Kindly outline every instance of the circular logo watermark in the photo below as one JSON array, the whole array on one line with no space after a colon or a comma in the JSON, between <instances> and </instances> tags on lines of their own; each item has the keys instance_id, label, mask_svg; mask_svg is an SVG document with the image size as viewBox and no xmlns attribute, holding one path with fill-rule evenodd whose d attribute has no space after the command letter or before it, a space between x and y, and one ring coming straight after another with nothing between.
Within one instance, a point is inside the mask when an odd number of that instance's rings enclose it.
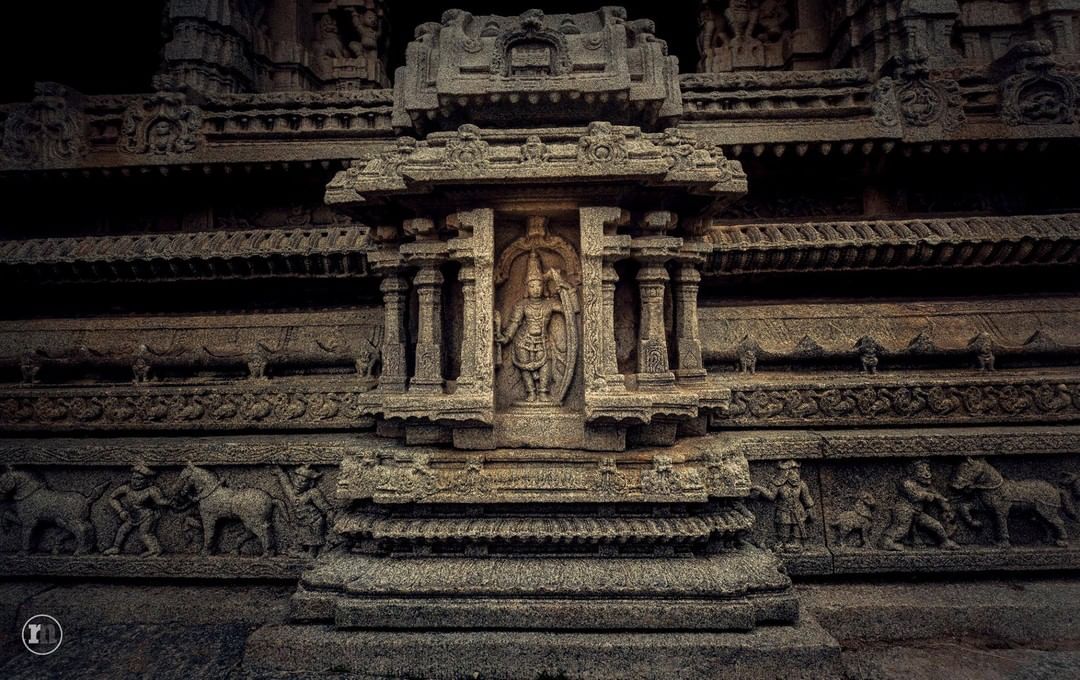
<instances>
[{"instance_id":1,"label":"circular logo watermark","mask_svg":"<svg viewBox=\"0 0 1080 680\"><path fill-rule=\"evenodd\" d=\"M21 635L22 641L27 650L36 655L48 655L56 651L60 646L63 639L63 630L59 622L53 617L42 613L31 617L24 624Z\"/></svg>"}]
</instances>

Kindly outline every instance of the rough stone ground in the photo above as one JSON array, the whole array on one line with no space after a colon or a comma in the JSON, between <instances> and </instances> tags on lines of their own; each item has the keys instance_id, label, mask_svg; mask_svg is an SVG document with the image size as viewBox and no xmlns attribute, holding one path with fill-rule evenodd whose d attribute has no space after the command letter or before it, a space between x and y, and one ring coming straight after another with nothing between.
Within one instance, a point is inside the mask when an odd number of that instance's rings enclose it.
<instances>
[{"instance_id":1,"label":"rough stone ground","mask_svg":"<svg viewBox=\"0 0 1080 680\"><path fill-rule=\"evenodd\" d=\"M849 679L916 680L1031 680L1080 678L1080 579L990 579L964 583L813 584L799 587L805 610L844 643L844 671ZM20 581L0 583L0 678L119 678L258 680L243 670L242 661L246 636L263 624L283 622L292 585L208 585L136 586L107 583L77 584ZM49 613L60 620L66 632L61 650L47 657L36 657L23 650L17 634L23 620L35 613Z\"/></svg>"}]
</instances>

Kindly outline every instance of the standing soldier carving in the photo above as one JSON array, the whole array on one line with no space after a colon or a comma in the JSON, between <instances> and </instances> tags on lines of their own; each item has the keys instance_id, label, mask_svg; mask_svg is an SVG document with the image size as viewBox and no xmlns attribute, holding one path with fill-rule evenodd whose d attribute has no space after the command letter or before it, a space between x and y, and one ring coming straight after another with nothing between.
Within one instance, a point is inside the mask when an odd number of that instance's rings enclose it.
<instances>
[{"instance_id":1,"label":"standing soldier carving","mask_svg":"<svg viewBox=\"0 0 1080 680\"><path fill-rule=\"evenodd\" d=\"M553 375L552 349L559 351L549 340L549 326L553 314L562 314L565 318L575 310L567 310L562 302L566 298L561 292L570 289L556 269L549 269L547 273L543 273L539 254L534 250L529 253L526 277L526 297L515 304L510 314L505 332L499 334L496 339L501 346L513 342L512 362L519 372L526 392L526 402L551 402L550 387ZM553 280L560 291L560 300L545 297L545 284L546 280Z\"/></svg>"},{"instance_id":2,"label":"standing soldier carving","mask_svg":"<svg viewBox=\"0 0 1080 680\"><path fill-rule=\"evenodd\" d=\"M315 484L322 474L305 464L296 468L291 475L279 467L274 469L279 482L288 499L296 522L295 527L296 543L292 548L295 553L316 558L325 542L327 523L332 511L330 504L323 493Z\"/></svg>"},{"instance_id":3,"label":"standing soldier carving","mask_svg":"<svg viewBox=\"0 0 1080 680\"><path fill-rule=\"evenodd\" d=\"M134 529L138 530L139 537L145 549L141 556L161 556L162 549L156 535L157 526L161 513L159 508L169 506L169 502L164 496L159 487L151 483L157 473L141 463L132 467L130 482L120 486L110 494L109 504L123 522L118 529L112 546L104 551L104 555L116 555L120 553L127 538Z\"/></svg>"},{"instance_id":4,"label":"standing soldier carving","mask_svg":"<svg viewBox=\"0 0 1080 680\"><path fill-rule=\"evenodd\" d=\"M801 479L799 462L787 459L779 464L781 474L773 480L769 487L755 485L751 487L751 495L756 495L774 503L774 525L779 549L785 551L800 551L805 540L805 524L813 520L813 516L809 511L815 506L808 487Z\"/></svg>"}]
</instances>

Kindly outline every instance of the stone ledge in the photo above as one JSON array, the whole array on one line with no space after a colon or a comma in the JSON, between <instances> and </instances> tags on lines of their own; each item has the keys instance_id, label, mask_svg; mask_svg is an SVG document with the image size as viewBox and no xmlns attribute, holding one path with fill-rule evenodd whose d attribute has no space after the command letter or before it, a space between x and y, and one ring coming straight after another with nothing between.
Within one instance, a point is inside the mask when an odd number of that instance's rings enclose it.
<instances>
[{"instance_id":1,"label":"stone ledge","mask_svg":"<svg viewBox=\"0 0 1080 680\"><path fill-rule=\"evenodd\" d=\"M326 626L265 626L251 635L245 650L245 668L255 672L285 672L311 670L347 672L380 677L423 677L432 680L473 677L495 680L528 677L562 677L621 680L634 677L725 678L754 679L839 677L839 646L825 630L810 620L795 626L762 627L747 633L572 633L484 631L431 633L356 631L336 631Z\"/></svg>"},{"instance_id":2,"label":"stone ledge","mask_svg":"<svg viewBox=\"0 0 1080 680\"><path fill-rule=\"evenodd\" d=\"M947 637L978 638L1012 644L1028 644L1077 636L1080 626L1080 582L1068 579L1004 579L971 582L875 583L802 584L795 588L806 611L840 641L864 641L931 640Z\"/></svg>"}]
</instances>

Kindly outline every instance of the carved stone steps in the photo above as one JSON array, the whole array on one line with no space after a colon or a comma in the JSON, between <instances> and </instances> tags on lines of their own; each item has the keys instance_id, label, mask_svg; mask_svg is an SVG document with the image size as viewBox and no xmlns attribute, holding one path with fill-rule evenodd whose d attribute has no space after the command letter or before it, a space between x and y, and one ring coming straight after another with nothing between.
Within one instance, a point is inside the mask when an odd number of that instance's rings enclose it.
<instances>
[{"instance_id":1,"label":"carved stone steps","mask_svg":"<svg viewBox=\"0 0 1080 680\"><path fill-rule=\"evenodd\" d=\"M798 606L791 592L791 581L780 569L779 559L749 544L704 557L639 557L505 556L494 559L462 557L378 557L350 554L326 555L302 577L300 594L309 598L362 598L425 597L432 598L489 597L586 598L600 597L715 598L742 598L758 595L776 596L791 605L786 621L795 621ZM325 608L317 618L328 618L332 612Z\"/></svg>"},{"instance_id":2,"label":"carved stone steps","mask_svg":"<svg viewBox=\"0 0 1080 680\"><path fill-rule=\"evenodd\" d=\"M334 624L339 629L491 630L496 629L565 630L664 630L668 629L748 631L774 617L785 618L792 604L782 599L763 596L744 600L583 599L476 598L450 598L437 602L407 598L339 601L334 611Z\"/></svg>"}]
</instances>

